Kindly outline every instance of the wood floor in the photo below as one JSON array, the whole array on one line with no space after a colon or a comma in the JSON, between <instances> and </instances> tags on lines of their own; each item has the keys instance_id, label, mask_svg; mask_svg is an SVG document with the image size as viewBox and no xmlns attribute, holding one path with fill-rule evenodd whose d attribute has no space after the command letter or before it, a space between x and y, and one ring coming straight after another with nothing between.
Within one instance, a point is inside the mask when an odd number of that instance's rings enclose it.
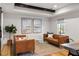
<instances>
[{"instance_id":1,"label":"wood floor","mask_svg":"<svg viewBox=\"0 0 79 59\"><path fill-rule=\"evenodd\" d=\"M48 56L68 56L69 51L67 50L63 50L65 51L55 52L57 53L48 54Z\"/></svg>"},{"instance_id":2,"label":"wood floor","mask_svg":"<svg viewBox=\"0 0 79 59\"><path fill-rule=\"evenodd\" d=\"M10 46L6 45L4 45L2 50L1 51L1 55L4 56L10 56L11 55L10 50ZM68 50L64 50L64 51L57 52L46 55L48 56L68 56Z\"/></svg>"},{"instance_id":3,"label":"wood floor","mask_svg":"<svg viewBox=\"0 0 79 59\"><path fill-rule=\"evenodd\" d=\"M5 44L2 49L1 52L1 56L10 56L10 46L9 46Z\"/></svg>"}]
</instances>

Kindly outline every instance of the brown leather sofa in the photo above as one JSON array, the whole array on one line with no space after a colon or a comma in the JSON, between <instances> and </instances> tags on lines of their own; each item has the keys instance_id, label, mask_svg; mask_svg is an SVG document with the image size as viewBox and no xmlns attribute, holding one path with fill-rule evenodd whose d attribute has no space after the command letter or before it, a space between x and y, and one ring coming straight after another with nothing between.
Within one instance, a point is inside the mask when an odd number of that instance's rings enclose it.
<instances>
[{"instance_id":1,"label":"brown leather sofa","mask_svg":"<svg viewBox=\"0 0 79 59\"><path fill-rule=\"evenodd\" d=\"M44 41L48 41L47 42L55 45L60 46L60 44L67 43L69 43L69 36L63 35L53 34L52 37L48 37L48 34L45 34L43 35Z\"/></svg>"}]
</instances>

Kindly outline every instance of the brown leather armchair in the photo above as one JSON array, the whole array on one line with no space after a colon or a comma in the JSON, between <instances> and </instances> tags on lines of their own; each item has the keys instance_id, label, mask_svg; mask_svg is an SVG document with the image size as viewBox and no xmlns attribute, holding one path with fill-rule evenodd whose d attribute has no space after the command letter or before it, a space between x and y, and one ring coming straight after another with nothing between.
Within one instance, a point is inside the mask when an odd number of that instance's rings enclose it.
<instances>
[{"instance_id":1,"label":"brown leather armchair","mask_svg":"<svg viewBox=\"0 0 79 59\"><path fill-rule=\"evenodd\" d=\"M22 38L25 37L27 36L25 35L16 35L14 36L14 40L15 46L16 54L21 53L30 52L34 53L35 47L35 40L34 39L28 40L26 39L28 38L24 39ZM24 40L19 40L19 38L21 38Z\"/></svg>"},{"instance_id":2,"label":"brown leather armchair","mask_svg":"<svg viewBox=\"0 0 79 59\"><path fill-rule=\"evenodd\" d=\"M47 42L55 45L60 46L60 44L67 43L69 43L69 36L63 35L53 34L52 38L47 36L49 35L48 34L44 34L44 41L48 41Z\"/></svg>"},{"instance_id":3,"label":"brown leather armchair","mask_svg":"<svg viewBox=\"0 0 79 59\"><path fill-rule=\"evenodd\" d=\"M16 41L16 54L21 53L30 52L34 53L35 45L35 44L34 40L23 40L21 41Z\"/></svg>"}]
</instances>

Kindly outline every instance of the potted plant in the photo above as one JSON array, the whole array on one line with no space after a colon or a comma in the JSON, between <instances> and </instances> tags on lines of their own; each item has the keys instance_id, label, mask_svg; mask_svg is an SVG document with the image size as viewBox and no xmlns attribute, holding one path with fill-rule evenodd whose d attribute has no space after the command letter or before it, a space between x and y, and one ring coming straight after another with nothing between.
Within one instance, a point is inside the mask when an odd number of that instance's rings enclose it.
<instances>
[{"instance_id":1,"label":"potted plant","mask_svg":"<svg viewBox=\"0 0 79 59\"><path fill-rule=\"evenodd\" d=\"M5 31L9 33L9 40L7 41L7 45L10 46L10 50L11 48L10 53L12 56L12 42L11 38L12 40L11 35L15 33L16 33L17 29L15 28L17 27L12 24L11 26L5 26Z\"/></svg>"},{"instance_id":2,"label":"potted plant","mask_svg":"<svg viewBox=\"0 0 79 59\"><path fill-rule=\"evenodd\" d=\"M9 40L7 41L7 45L11 45L12 43L12 41L11 38L12 40L11 35L15 33L16 33L17 29L15 28L17 27L12 24L11 26L5 26L5 31L9 33Z\"/></svg>"},{"instance_id":3,"label":"potted plant","mask_svg":"<svg viewBox=\"0 0 79 59\"><path fill-rule=\"evenodd\" d=\"M5 31L9 33L9 39L11 39L11 34L12 34L16 33L17 29L15 28L17 27L12 24L11 26L5 26Z\"/></svg>"}]
</instances>

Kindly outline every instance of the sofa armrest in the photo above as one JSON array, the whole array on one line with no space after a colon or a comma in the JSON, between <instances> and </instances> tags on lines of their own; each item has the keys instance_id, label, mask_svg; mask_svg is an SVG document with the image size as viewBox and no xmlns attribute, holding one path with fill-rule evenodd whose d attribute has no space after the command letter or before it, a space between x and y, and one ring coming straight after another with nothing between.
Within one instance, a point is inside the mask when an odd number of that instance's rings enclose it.
<instances>
[{"instance_id":1,"label":"sofa armrest","mask_svg":"<svg viewBox=\"0 0 79 59\"><path fill-rule=\"evenodd\" d=\"M44 41L48 38L48 34L43 34L43 39Z\"/></svg>"},{"instance_id":2,"label":"sofa armrest","mask_svg":"<svg viewBox=\"0 0 79 59\"><path fill-rule=\"evenodd\" d=\"M68 43L69 41L69 36L63 36L59 37L58 42L59 40L59 44Z\"/></svg>"}]
</instances>

